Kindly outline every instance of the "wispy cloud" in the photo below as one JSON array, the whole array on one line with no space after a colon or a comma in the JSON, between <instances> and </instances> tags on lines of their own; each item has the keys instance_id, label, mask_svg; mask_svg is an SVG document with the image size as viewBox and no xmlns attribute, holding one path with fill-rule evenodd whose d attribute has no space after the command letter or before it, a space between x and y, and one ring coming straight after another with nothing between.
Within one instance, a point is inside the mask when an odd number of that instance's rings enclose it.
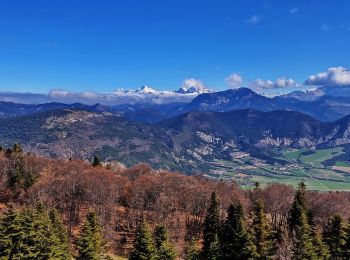
<instances>
[{"instance_id":1,"label":"wispy cloud","mask_svg":"<svg viewBox=\"0 0 350 260\"><path fill-rule=\"evenodd\" d=\"M296 15L299 11L299 9L297 8L292 8L294 9L290 9L290 13L293 15Z\"/></svg>"},{"instance_id":2,"label":"wispy cloud","mask_svg":"<svg viewBox=\"0 0 350 260\"><path fill-rule=\"evenodd\" d=\"M246 23L253 24L251 25L255 25L261 22L262 21L262 17L258 15L253 15L252 17L247 20L246 19Z\"/></svg>"},{"instance_id":3,"label":"wispy cloud","mask_svg":"<svg viewBox=\"0 0 350 260\"><path fill-rule=\"evenodd\" d=\"M323 24L321 27L321 30L326 31L331 31L332 28L327 24Z\"/></svg>"},{"instance_id":4,"label":"wispy cloud","mask_svg":"<svg viewBox=\"0 0 350 260\"><path fill-rule=\"evenodd\" d=\"M45 46L48 48L54 48L58 46L59 45L55 42L53 42L49 41L45 43Z\"/></svg>"}]
</instances>

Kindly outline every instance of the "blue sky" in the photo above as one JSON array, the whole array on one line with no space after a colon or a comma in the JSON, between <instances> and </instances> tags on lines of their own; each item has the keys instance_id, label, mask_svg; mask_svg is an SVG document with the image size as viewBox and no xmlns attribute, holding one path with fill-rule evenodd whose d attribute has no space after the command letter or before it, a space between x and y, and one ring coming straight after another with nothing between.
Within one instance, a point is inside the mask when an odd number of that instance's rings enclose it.
<instances>
[{"instance_id":1,"label":"blue sky","mask_svg":"<svg viewBox=\"0 0 350 260\"><path fill-rule=\"evenodd\" d=\"M226 77L233 73L240 73L245 82L259 78L265 80L275 80L280 77L291 78L301 83L309 76L336 66L350 67L350 0L310 0L306 1L254 0L218 0L214 1L174 0L62 0L58 1L22 0L1 0L0 8L0 90L46 93L55 88L77 91L91 90L101 92L108 92L118 88L136 88L145 84L150 85L158 89L177 89L186 78L197 78L213 89L227 89Z\"/></svg>"}]
</instances>

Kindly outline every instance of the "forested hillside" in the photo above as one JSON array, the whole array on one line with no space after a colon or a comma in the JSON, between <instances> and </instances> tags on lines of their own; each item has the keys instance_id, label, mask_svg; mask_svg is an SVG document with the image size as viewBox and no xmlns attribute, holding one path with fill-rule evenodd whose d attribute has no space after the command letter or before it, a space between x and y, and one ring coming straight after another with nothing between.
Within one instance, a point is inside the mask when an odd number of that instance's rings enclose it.
<instances>
[{"instance_id":1,"label":"forested hillside","mask_svg":"<svg viewBox=\"0 0 350 260\"><path fill-rule=\"evenodd\" d=\"M350 227L347 220L350 215L350 193L346 192L321 193L308 191L304 184L300 183L297 190L282 184L270 184L265 187L260 187L258 182L252 190L242 190L233 182L212 181L199 176L187 176L172 172L152 170L148 165L142 164L127 169L116 163L101 163L97 157L91 163L75 160L56 160L39 157L24 153L18 144L11 149L0 151L0 200L1 204L0 239L0 259L101 259L122 256L131 259L315 259L349 259L350 245Z\"/></svg>"}]
</instances>

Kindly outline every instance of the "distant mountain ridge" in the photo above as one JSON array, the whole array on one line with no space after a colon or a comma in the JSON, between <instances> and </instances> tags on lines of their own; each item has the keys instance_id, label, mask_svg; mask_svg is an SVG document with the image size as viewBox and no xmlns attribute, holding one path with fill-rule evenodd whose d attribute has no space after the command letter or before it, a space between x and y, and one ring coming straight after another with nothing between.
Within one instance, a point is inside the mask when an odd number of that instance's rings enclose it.
<instances>
[{"instance_id":1,"label":"distant mountain ridge","mask_svg":"<svg viewBox=\"0 0 350 260\"><path fill-rule=\"evenodd\" d=\"M89 105L84 104L80 103L67 104L54 102L35 105L36 104L21 104L10 102L0 101L0 118L12 117L19 116L27 115L36 113L41 112L60 109L81 109L89 111L98 112L108 111L109 109L108 107L101 104Z\"/></svg>"},{"instance_id":2,"label":"distant mountain ridge","mask_svg":"<svg viewBox=\"0 0 350 260\"><path fill-rule=\"evenodd\" d=\"M288 96L278 96L271 98L260 95L247 88L238 88L240 89L235 89L211 93L202 94L193 99L190 103L184 105L173 112L172 116L180 115L187 112L194 111L206 111L225 112L240 109L253 109L263 111L265 112L279 110L296 111L310 115L322 121L333 121L349 114L350 112L350 97L341 97L321 95L316 99L308 100L302 100L295 98L292 94ZM310 95L306 91L304 95Z\"/></svg>"},{"instance_id":3,"label":"distant mountain ridge","mask_svg":"<svg viewBox=\"0 0 350 260\"><path fill-rule=\"evenodd\" d=\"M119 96L122 100L124 94L127 100L129 97L136 98L137 102L133 102L114 106L107 106L99 104L91 105L87 105L80 103L67 104L54 102L36 105L19 104L8 102L0 102L0 117L4 118L29 114L56 109L82 109L95 112L108 111L118 114L122 114L127 118L134 121L153 124L165 119L175 117L193 111L202 111L225 112L242 109L253 109L266 112L278 110L295 111L307 114L321 121L330 122L342 118L350 113L350 86L334 87L324 87L311 91L296 91L286 95L278 96L272 98L260 95L248 88L231 89L223 91L213 92L203 89L198 89L204 93L195 92L186 94L179 94L176 92L160 91L146 86L138 90L120 90ZM158 99L161 95L175 97L170 103L163 103ZM188 99L187 103L181 98L177 100L177 97L185 95Z\"/></svg>"},{"instance_id":4,"label":"distant mountain ridge","mask_svg":"<svg viewBox=\"0 0 350 260\"><path fill-rule=\"evenodd\" d=\"M21 143L26 150L39 154L52 157L89 159L95 154L99 154L103 159L120 161L129 166L139 162L146 162L157 168L165 168L190 172L207 171L208 163L217 160L232 160L237 152L245 152L257 156L272 157L273 149L296 148L333 147L350 144L350 116L328 123L322 122L302 113L290 111L283 111L263 112L251 109L222 112L195 111L151 125L129 121L119 115L108 112L94 112L83 110L62 109L43 112L25 116L0 119L0 144L6 146L16 142Z\"/></svg>"}]
</instances>

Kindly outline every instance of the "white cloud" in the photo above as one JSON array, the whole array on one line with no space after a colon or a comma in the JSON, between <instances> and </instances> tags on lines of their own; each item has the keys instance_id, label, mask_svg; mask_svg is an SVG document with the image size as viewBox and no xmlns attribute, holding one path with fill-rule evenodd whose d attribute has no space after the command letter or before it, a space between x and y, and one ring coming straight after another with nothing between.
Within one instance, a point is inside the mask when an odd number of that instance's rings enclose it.
<instances>
[{"instance_id":1,"label":"white cloud","mask_svg":"<svg viewBox=\"0 0 350 260\"><path fill-rule=\"evenodd\" d=\"M297 87L301 86L294 80L290 78L282 77L279 78L275 81L258 79L255 80L250 83L249 87L256 90L269 89L277 89L288 88Z\"/></svg>"},{"instance_id":2,"label":"white cloud","mask_svg":"<svg viewBox=\"0 0 350 260\"><path fill-rule=\"evenodd\" d=\"M240 73L233 73L231 74L227 77L225 79L226 83L232 88L239 88L241 85L243 81L243 78Z\"/></svg>"},{"instance_id":3,"label":"white cloud","mask_svg":"<svg viewBox=\"0 0 350 260\"><path fill-rule=\"evenodd\" d=\"M305 84L309 85L326 86L337 86L350 85L350 71L346 68L340 66L338 67L333 67L329 68L326 72L321 72L314 75L309 76L309 77L305 82Z\"/></svg>"},{"instance_id":4,"label":"white cloud","mask_svg":"<svg viewBox=\"0 0 350 260\"><path fill-rule=\"evenodd\" d=\"M279 88L294 87L298 86L298 83L292 79L290 78L280 77L282 78L279 78L275 81L274 86L275 88Z\"/></svg>"},{"instance_id":5,"label":"white cloud","mask_svg":"<svg viewBox=\"0 0 350 260\"><path fill-rule=\"evenodd\" d=\"M262 17L258 15L254 15L246 21L248 23L254 25L259 23L260 21L261 23Z\"/></svg>"},{"instance_id":6,"label":"white cloud","mask_svg":"<svg viewBox=\"0 0 350 260\"><path fill-rule=\"evenodd\" d=\"M290 13L294 15L298 13L299 11L299 9L298 8L294 8L290 10Z\"/></svg>"},{"instance_id":7,"label":"white cloud","mask_svg":"<svg viewBox=\"0 0 350 260\"><path fill-rule=\"evenodd\" d=\"M188 89L194 88L194 89L198 90L202 90L206 88L203 82L200 80L192 78L188 78L190 79L185 79L182 84L181 88Z\"/></svg>"},{"instance_id":8,"label":"white cloud","mask_svg":"<svg viewBox=\"0 0 350 260\"><path fill-rule=\"evenodd\" d=\"M331 27L327 24L325 24L321 26L321 29L324 31L331 31Z\"/></svg>"}]
</instances>

